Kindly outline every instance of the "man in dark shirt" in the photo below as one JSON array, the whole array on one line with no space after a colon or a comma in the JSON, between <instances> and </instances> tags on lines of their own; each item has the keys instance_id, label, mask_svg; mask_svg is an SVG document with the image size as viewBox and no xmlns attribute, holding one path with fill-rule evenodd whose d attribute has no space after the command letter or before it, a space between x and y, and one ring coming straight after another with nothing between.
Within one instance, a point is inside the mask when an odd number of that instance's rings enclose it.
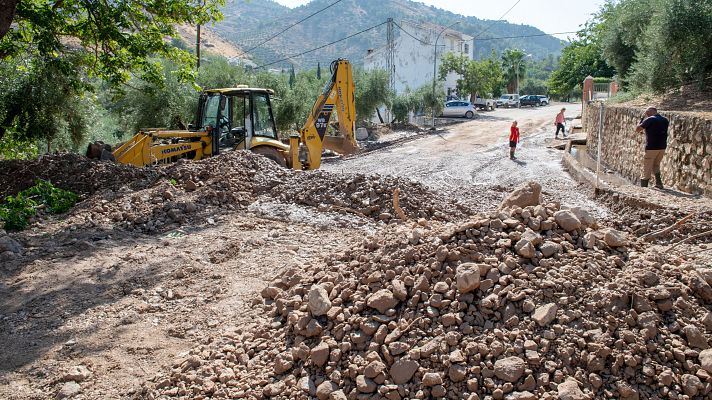
<instances>
[{"instance_id":1,"label":"man in dark shirt","mask_svg":"<svg viewBox=\"0 0 712 400\"><path fill-rule=\"evenodd\" d=\"M646 136L646 140L645 155L643 165L643 172L641 178L641 186L647 187L652 174L654 171L656 180L655 185L659 190L663 188L660 166L667 146L668 129L669 123L668 119L660 115L655 107L649 107L646 111L635 131L639 132L644 132Z\"/></svg>"}]
</instances>

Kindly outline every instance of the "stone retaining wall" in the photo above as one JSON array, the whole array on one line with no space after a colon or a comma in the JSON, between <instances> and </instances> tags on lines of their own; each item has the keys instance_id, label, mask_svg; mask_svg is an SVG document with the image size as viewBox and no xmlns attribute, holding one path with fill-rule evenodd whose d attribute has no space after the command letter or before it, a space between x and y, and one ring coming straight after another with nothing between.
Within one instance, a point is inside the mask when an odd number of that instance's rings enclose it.
<instances>
[{"instance_id":1,"label":"stone retaining wall","mask_svg":"<svg viewBox=\"0 0 712 400\"><path fill-rule=\"evenodd\" d=\"M663 111L659 113L670 120L668 147L662 165L662 173L665 186L672 186L682 191L694 194L702 194L712 198L712 120L680 112L668 112ZM637 184L641 174L645 140L644 134L634 132L645 109L606 105L604 109L604 126L601 143L601 163ZM587 133L587 146L589 154L596 160L600 111L600 105L596 103L587 104L583 117L583 128Z\"/></svg>"}]
</instances>

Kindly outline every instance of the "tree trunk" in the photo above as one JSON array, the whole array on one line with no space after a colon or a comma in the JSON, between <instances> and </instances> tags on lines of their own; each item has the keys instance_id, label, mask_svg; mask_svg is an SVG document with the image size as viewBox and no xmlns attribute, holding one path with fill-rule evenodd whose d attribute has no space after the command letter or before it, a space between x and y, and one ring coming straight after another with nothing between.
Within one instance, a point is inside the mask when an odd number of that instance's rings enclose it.
<instances>
[{"instance_id":1,"label":"tree trunk","mask_svg":"<svg viewBox=\"0 0 712 400\"><path fill-rule=\"evenodd\" d=\"M2 39L7 33L14 18L16 10L16 7L18 0L0 0L0 39Z\"/></svg>"}]
</instances>

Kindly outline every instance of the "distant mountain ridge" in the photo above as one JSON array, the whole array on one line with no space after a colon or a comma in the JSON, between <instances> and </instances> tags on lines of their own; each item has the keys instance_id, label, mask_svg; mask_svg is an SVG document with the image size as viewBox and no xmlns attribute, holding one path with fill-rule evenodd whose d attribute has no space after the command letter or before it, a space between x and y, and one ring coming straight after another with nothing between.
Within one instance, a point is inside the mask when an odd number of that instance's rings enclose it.
<instances>
[{"instance_id":1,"label":"distant mountain ridge","mask_svg":"<svg viewBox=\"0 0 712 400\"><path fill-rule=\"evenodd\" d=\"M531 26L462 16L439 8L408 0L344 0L338 4L314 16L248 53L258 65L267 64L324 45L383 22L390 18L398 22L404 19L415 21L425 21L443 25L463 20L455 29L479 39L475 42L476 57L488 56L493 49L499 54L507 48L521 48L539 60L552 54L558 56L565 43L552 36L542 36L519 38L488 40L494 38L544 34L541 30ZM314 0L305 5L292 9L270 0L229 0L223 8L225 19L212 28L221 36L246 51L299 20L333 3L336 0ZM293 64L296 68L313 68L319 62L324 67L332 60L340 57L349 59L356 64L361 64L368 50L386 45L387 26L383 25L352 38L305 55L271 65L270 68L287 68ZM395 33L396 37L402 33L396 26Z\"/></svg>"}]
</instances>

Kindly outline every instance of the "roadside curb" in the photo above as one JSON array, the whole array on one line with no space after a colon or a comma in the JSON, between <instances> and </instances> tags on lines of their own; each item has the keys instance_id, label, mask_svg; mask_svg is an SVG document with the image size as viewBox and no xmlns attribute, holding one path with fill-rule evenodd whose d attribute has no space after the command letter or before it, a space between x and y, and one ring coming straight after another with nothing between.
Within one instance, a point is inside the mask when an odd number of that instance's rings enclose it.
<instances>
[{"instance_id":1,"label":"roadside curb","mask_svg":"<svg viewBox=\"0 0 712 400\"><path fill-rule=\"evenodd\" d=\"M567 170L568 173L578 182L590 185L596 192L596 177L595 173L579 163L570 153L572 142L567 142L562 159L562 163ZM599 186L598 191L604 190L611 191L611 188L604 181L599 179Z\"/></svg>"}]
</instances>

